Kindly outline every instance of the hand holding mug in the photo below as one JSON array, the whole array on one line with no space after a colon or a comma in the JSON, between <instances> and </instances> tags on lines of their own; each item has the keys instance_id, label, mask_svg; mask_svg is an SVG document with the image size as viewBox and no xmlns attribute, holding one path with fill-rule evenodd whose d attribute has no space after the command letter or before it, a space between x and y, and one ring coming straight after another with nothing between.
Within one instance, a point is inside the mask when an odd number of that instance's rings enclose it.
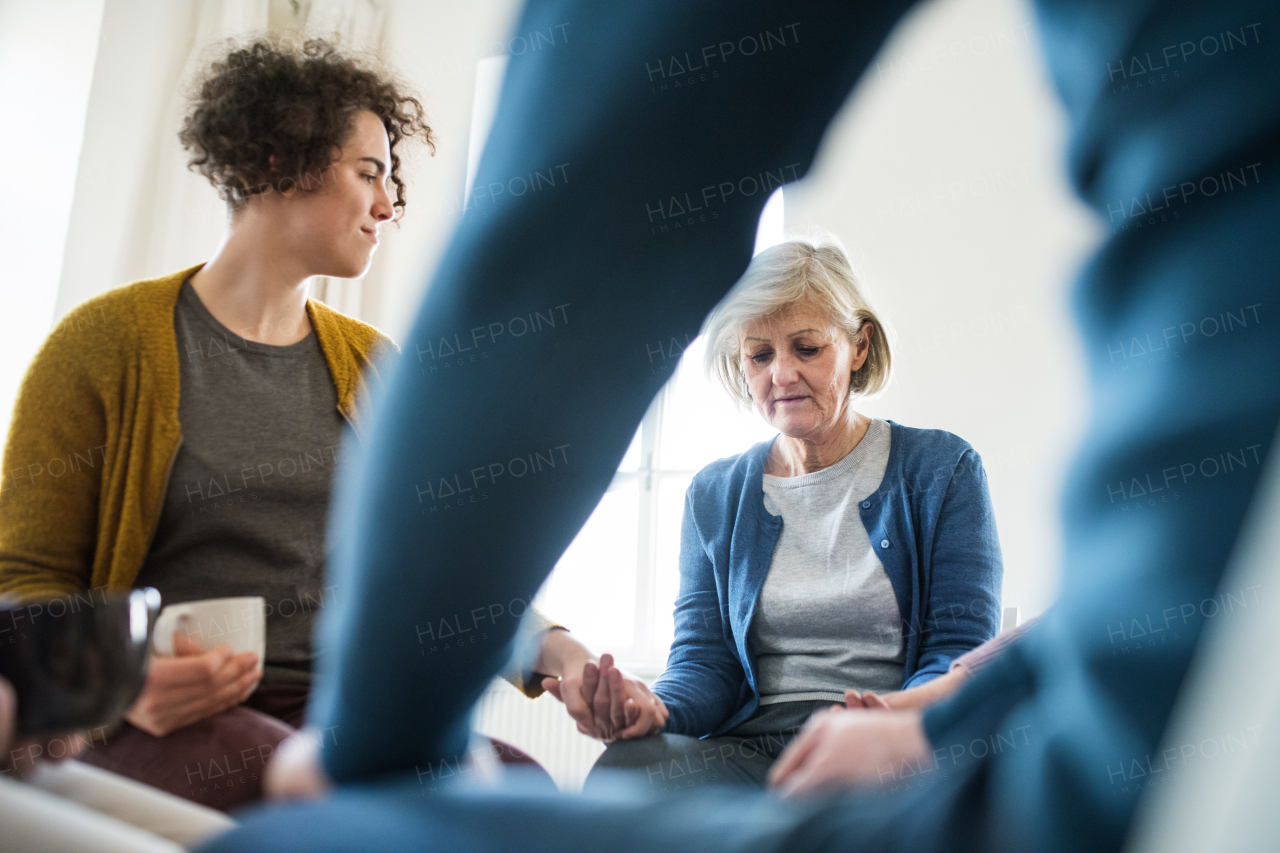
<instances>
[{"instance_id":1,"label":"hand holding mug","mask_svg":"<svg viewBox=\"0 0 1280 853\"><path fill-rule=\"evenodd\" d=\"M158 738L232 707L249 698L262 676L257 654L252 652L235 653L230 646L222 645L207 652L179 632L175 632L173 639L176 656L154 656L141 695L126 715L128 722Z\"/></svg>"}]
</instances>

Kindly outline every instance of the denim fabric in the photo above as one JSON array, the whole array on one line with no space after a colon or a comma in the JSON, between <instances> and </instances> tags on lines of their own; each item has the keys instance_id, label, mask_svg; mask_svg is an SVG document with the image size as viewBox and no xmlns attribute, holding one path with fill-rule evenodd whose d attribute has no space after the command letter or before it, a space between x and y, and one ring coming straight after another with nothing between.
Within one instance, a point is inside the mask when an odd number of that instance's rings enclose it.
<instances>
[{"instance_id":1,"label":"denim fabric","mask_svg":"<svg viewBox=\"0 0 1280 853\"><path fill-rule=\"evenodd\" d=\"M999 627L1002 562L986 478L980 458L967 442L946 431L908 428L891 421L889 460L880 487L859 506L860 517L894 588L907 644L902 687L914 686L946 672L952 660L994 636ZM681 584L676 604L674 641L666 668L653 687L672 713L664 731L691 736L722 735L752 716L760 700L755 660L748 643L749 628L781 531L781 519L764 509L762 483L764 463L773 441L766 441L739 455L712 463L697 474L687 491L680 556Z\"/></svg>"}]
</instances>

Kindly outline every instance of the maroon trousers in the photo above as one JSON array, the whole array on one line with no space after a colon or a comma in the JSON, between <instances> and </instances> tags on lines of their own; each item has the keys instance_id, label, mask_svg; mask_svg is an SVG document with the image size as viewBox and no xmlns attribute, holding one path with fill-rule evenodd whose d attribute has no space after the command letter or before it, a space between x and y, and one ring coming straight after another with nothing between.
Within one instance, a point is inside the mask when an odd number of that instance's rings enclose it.
<instances>
[{"instance_id":1,"label":"maroon trousers","mask_svg":"<svg viewBox=\"0 0 1280 853\"><path fill-rule=\"evenodd\" d=\"M302 724L309 688L303 684L262 684L245 703L158 738L126 722L104 741L81 755L80 760L223 812L262 799L263 768L279 745Z\"/></svg>"},{"instance_id":2,"label":"maroon trousers","mask_svg":"<svg viewBox=\"0 0 1280 853\"><path fill-rule=\"evenodd\" d=\"M262 800L263 769L280 744L303 724L309 688L305 685L263 684L243 704L158 738L126 722L99 744L79 755L79 760L224 812ZM541 770L547 784L554 784L537 762L522 751L501 741L491 741L501 763L531 766Z\"/></svg>"}]
</instances>

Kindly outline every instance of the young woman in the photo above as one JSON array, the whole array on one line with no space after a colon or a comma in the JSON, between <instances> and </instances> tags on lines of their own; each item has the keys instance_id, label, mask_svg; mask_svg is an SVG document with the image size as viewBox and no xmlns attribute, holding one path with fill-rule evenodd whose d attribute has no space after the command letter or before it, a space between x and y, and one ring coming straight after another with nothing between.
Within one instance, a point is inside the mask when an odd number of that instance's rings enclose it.
<instances>
[{"instance_id":1,"label":"young woman","mask_svg":"<svg viewBox=\"0 0 1280 853\"><path fill-rule=\"evenodd\" d=\"M317 652L311 643L314 613L346 590L324 581L325 527L331 482L345 431L359 437L369 398L395 345L377 330L307 297L311 277L356 278L368 272L383 227L406 207L400 150L411 139L435 148L422 106L396 79L316 39L299 46L263 40L232 51L206 69L179 137L182 143L228 205L228 226L209 262L107 292L75 310L101 321L48 339L28 370L15 408L3 467L14 479L0 504L0 591L29 599L153 585L168 603L234 596L263 596L268 614L265 659L175 639L177 656L155 656L143 693L128 713L122 729L82 759L219 809L259 797L262 765L302 720ZM584 728L603 737L580 687L590 652L534 610L524 621L533 651L515 663L507 678L531 697L543 692L541 675L566 678L556 689Z\"/></svg>"}]
</instances>

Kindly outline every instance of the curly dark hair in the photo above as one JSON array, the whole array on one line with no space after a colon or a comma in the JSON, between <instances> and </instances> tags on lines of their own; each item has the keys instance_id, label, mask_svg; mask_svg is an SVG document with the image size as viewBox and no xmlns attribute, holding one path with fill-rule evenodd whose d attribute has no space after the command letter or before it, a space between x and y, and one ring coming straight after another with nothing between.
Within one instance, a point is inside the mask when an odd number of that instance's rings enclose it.
<instances>
[{"instance_id":1,"label":"curly dark hair","mask_svg":"<svg viewBox=\"0 0 1280 853\"><path fill-rule=\"evenodd\" d=\"M369 110L377 114L388 134L391 152L390 179L396 189L394 205L397 220L405 207L405 183L400 174L401 159L396 148L403 139L420 138L435 154L435 136L426 121L424 107L403 82L374 62L362 62L326 39L312 38L299 44L280 38L260 38L243 47L232 41L223 57L212 62L193 85L191 106L178 136L181 143L192 155L188 165L206 176L235 211L243 208L250 197L286 183L304 190L311 188L310 176L321 172L333 162L332 151L351 136L358 111Z\"/></svg>"}]
</instances>

